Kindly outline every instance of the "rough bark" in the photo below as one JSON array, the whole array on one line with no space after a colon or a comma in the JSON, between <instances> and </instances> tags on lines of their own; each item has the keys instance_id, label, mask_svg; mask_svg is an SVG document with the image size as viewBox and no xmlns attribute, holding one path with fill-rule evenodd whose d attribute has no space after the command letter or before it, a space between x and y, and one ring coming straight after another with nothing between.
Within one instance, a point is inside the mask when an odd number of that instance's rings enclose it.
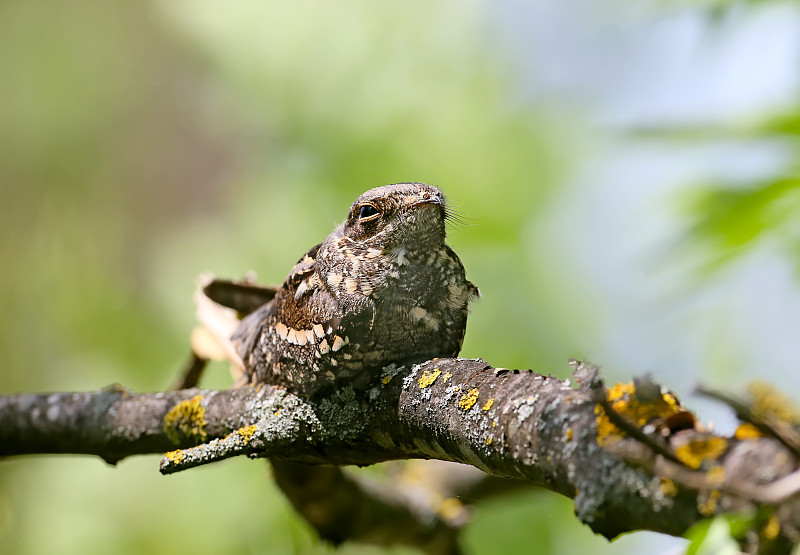
<instances>
[{"instance_id":1,"label":"rough bark","mask_svg":"<svg viewBox=\"0 0 800 555\"><path fill-rule=\"evenodd\" d=\"M388 367L365 389L338 388L309 401L271 387L246 387L217 391L196 389L136 395L116 385L93 393L0 396L0 456L37 453L80 453L96 455L111 463L130 455L171 450L161 462L161 471L167 474L240 454L302 464L365 465L395 459L436 459L466 463L493 475L523 479L575 499L576 515L596 532L610 538L631 530L652 530L677 536L702 517L720 510L753 505L737 484L756 490L795 471L798 460L777 438L761 437L732 443L713 463L725 469L725 477L716 482L703 481L705 474L679 465L640 442L627 438L610 450L598 446L598 392L590 387L530 372L494 368L481 360L436 359L410 367ZM797 491L776 500L797 513ZM797 521L794 515L784 525L790 534ZM713 491L714 505L710 512L704 502Z\"/></svg>"}]
</instances>

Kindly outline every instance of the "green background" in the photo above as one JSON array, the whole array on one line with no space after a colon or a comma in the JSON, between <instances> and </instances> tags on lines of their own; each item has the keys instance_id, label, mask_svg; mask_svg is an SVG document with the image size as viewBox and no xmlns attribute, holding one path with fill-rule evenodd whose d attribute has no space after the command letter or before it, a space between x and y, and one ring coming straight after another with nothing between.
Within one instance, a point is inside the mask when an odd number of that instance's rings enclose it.
<instances>
[{"instance_id":1,"label":"green background","mask_svg":"<svg viewBox=\"0 0 800 555\"><path fill-rule=\"evenodd\" d=\"M188 1L9 2L0 8L0 392L94 390L116 381L139 392L168 388L188 354L194 283L201 271L234 278L254 269L263 282L280 282L295 260L341 221L354 198L368 188L392 182L423 181L441 187L464 221L449 228L449 240L484 295L474 306L462 355L566 377L568 357L588 357L604 366L608 379L625 379L647 371L683 394L700 378L727 384L758 375L798 391L784 362L799 359L796 338L798 215L796 75L786 77L787 102L754 109L730 109L730 119L683 118L674 125L608 125L598 121L580 81L539 90L541 71L526 65L532 43L516 44L507 36L531 14L511 3L500 10L489 2L282 3ZM158 455L123 460L115 469L88 457L17 458L0 462L0 542L4 553L142 553L195 552L312 553L328 551L274 489L265 462L237 459L168 477L158 475ZM635 552L663 544L654 534L634 534L609 545L575 520L570 501L546 492L526 491L481 505L463 537L467 553ZM612 1L574 17L588 52L624 29L653 27L687 12L678 2L631 9ZM791 4L710 6L689 8L698 25L697 53L775 8L799 19ZM768 153L756 171L698 171L698 156L727 167L738 151L708 151L730 141L747 150L751 142ZM204 385L229 386L229 372L220 365L209 372ZM637 49L622 48L613 62L624 68ZM560 53L539 50L538 57L558 66ZM675 91L676 98L705 90L702 83ZM604 23L589 33L585 22L599 16ZM372 549L346 545L343 552L362 553ZM741 299L774 309L761 313ZM597 162L611 158L625 172Z\"/></svg>"}]
</instances>

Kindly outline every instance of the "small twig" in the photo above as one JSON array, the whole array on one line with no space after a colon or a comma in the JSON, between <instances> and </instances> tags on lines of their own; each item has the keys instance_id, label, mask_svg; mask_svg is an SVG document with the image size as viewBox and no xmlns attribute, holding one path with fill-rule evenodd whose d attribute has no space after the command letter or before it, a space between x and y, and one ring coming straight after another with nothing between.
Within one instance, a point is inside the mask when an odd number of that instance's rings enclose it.
<instances>
[{"instance_id":1,"label":"small twig","mask_svg":"<svg viewBox=\"0 0 800 555\"><path fill-rule=\"evenodd\" d=\"M738 474L732 478L723 473L711 473L703 471L693 470L680 463L676 463L659 456L655 456L644 446L631 443L621 449L613 445L610 450L627 461L640 466L650 473L662 478L667 478L691 490L701 491L718 490L752 503L779 506L800 497L800 469L774 481L763 485L758 485L741 478Z\"/></svg>"},{"instance_id":2,"label":"small twig","mask_svg":"<svg viewBox=\"0 0 800 555\"><path fill-rule=\"evenodd\" d=\"M301 444L305 430L319 429L320 425L312 408L305 401L280 389L276 389L268 396L247 408L249 416L254 423L237 429L227 435L196 446L167 453L160 463L159 469L162 474L170 474L244 454L253 457L266 457L286 451L287 446Z\"/></svg>"},{"instance_id":3,"label":"small twig","mask_svg":"<svg viewBox=\"0 0 800 555\"><path fill-rule=\"evenodd\" d=\"M192 352L177 380L172 386L170 390L174 391L193 388L198 385L203 372L208 362L208 360L199 356L194 352Z\"/></svg>"},{"instance_id":4,"label":"small twig","mask_svg":"<svg viewBox=\"0 0 800 555\"><path fill-rule=\"evenodd\" d=\"M788 448L795 456L800 457L800 434L787 422L778 419L768 414L761 416L756 415L748 403L734 395L719 391L701 384L695 388L696 393L719 400L733 408L739 419L753 425L766 435L775 438Z\"/></svg>"},{"instance_id":5,"label":"small twig","mask_svg":"<svg viewBox=\"0 0 800 555\"><path fill-rule=\"evenodd\" d=\"M595 401L600 404L612 423L631 437L649 448L652 452L661 456L677 464L684 465L669 448L668 446L655 440L655 439L643 432L636 424L617 412L607 400L606 389L604 385L603 387L594 389Z\"/></svg>"},{"instance_id":6,"label":"small twig","mask_svg":"<svg viewBox=\"0 0 800 555\"><path fill-rule=\"evenodd\" d=\"M715 478L704 472L691 470L684 466L661 459L657 459L652 468L653 472L659 476L671 479L687 487L697 490L719 490L757 504L778 506L793 500L800 496L800 470L796 470L792 473L779 479L764 485L756 485L740 480L723 479Z\"/></svg>"},{"instance_id":7,"label":"small twig","mask_svg":"<svg viewBox=\"0 0 800 555\"><path fill-rule=\"evenodd\" d=\"M607 400L608 392L604 382L599 376L598 368L591 364L572 359L568 362L573 369L575 379L581 384L581 388L589 392L597 403L600 404L612 423L631 437L647 447L654 453L662 456L678 464L682 464L680 460L674 455L667 445L660 443L643 432L636 424L617 412Z\"/></svg>"}]
</instances>

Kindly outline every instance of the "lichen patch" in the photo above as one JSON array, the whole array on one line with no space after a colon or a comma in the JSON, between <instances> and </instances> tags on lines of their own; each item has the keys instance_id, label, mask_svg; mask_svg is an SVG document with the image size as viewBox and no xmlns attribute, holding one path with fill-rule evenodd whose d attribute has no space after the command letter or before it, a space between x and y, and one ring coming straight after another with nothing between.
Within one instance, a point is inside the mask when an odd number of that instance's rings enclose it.
<instances>
[{"instance_id":1,"label":"lichen patch","mask_svg":"<svg viewBox=\"0 0 800 555\"><path fill-rule=\"evenodd\" d=\"M165 453L165 457L173 464L178 464L182 462L184 455L181 450L176 450Z\"/></svg>"},{"instance_id":2,"label":"lichen patch","mask_svg":"<svg viewBox=\"0 0 800 555\"><path fill-rule=\"evenodd\" d=\"M428 387L435 383L438 378L441 374L441 369L436 368L432 371L424 370L422 375L419 379L419 386L421 390Z\"/></svg>"},{"instance_id":3,"label":"lichen patch","mask_svg":"<svg viewBox=\"0 0 800 555\"><path fill-rule=\"evenodd\" d=\"M674 497L678 494L678 489L674 481L668 478L660 478L659 485L659 491L666 497Z\"/></svg>"},{"instance_id":4,"label":"lichen patch","mask_svg":"<svg viewBox=\"0 0 800 555\"><path fill-rule=\"evenodd\" d=\"M479 393L478 389L474 388L464 394L458 402L458 407L467 412L476 403L478 399Z\"/></svg>"},{"instance_id":5,"label":"lichen patch","mask_svg":"<svg viewBox=\"0 0 800 555\"><path fill-rule=\"evenodd\" d=\"M205 414L205 408L202 404L204 397L200 395L196 395L190 399L179 402L164 416L163 423L165 433L172 442L177 444L189 438L193 443L204 443L207 438Z\"/></svg>"},{"instance_id":6,"label":"lichen patch","mask_svg":"<svg viewBox=\"0 0 800 555\"><path fill-rule=\"evenodd\" d=\"M748 390L752 400L752 411L755 417L761 420L770 417L796 425L800 424L800 413L794 408L791 400L775 388L770 385L760 381L756 381L748 384Z\"/></svg>"},{"instance_id":7,"label":"lichen patch","mask_svg":"<svg viewBox=\"0 0 800 555\"><path fill-rule=\"evenodd\" d=\"M234 432L241 438L244 443L249 443L253 436L257 430L257 425L251 425L240 428ZM279 411L275 413L276 417L280 411Z\"/></svg>"},{"instance_id":8,"label":"lichen patch","mask_svg":"<svg viewBox=\"0 0 800 555\"><path fill-rule=\"evenodd\" d=\"M700 468L704 462L712 462L719 458L728 448L728 442L725 438L709 435L708 436L694 437L683 443L675 447L674 451L677 458L687 466L696 470Z\"/></svg>"},{"instance_id":9,"label":"lichen patch","mask_svg":"<svg viewBox=\"0 0 800 555\"><path fill-rule=\"evenodd\" d=\"M607 399L614 411L630 420L641 428L655 418L666 418L676 414L682 410L679 402L673 394L668 392L662 392L654 399L640 400L636 395L636 388L633 382L615 384L608 389ZM609 445L624 437L625 433L612 423L600 403L595 408L597 428L597 441L600 446Z\"/></svg>"},{"instance_id":10,"label":"lichen patch","mask_svg":"<svg viewBox=\"0 0 800 555\"><path fill-rule=\"evenodd\" d=\"M762 433L758 429L757 427L752 424L748 422L742 422L737 428L734 435L735 438L741 440L752 440L757 438L762 437Z\"/></svg>"}]
</instances>

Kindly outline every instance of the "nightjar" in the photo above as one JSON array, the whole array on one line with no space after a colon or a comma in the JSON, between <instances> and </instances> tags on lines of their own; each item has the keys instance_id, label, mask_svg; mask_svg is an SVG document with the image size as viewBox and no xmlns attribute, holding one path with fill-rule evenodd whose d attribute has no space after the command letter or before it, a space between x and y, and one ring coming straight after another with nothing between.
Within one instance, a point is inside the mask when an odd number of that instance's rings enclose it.
<instances>
[{"instance_id":1,"label":"nightjar","mask_svg":"<svg viewBox=\"0 0 800 555\"><path fill-rule=\"evenodd\" d=\"M320 244L312 248L297 262L272 300L245 317L232 339L250 382L277 384L299 393L312 394L324 386L344 381L365 382L387 364L419 362L435 357L456 356L462 347L470 299L479 296L479 289L466 279L463 265L453 250L445 244L445 223L450 215L443 194L435 187L420 183L401 183L371 189L356 199L343 222Z\"/></svg>"}]
</instances>

